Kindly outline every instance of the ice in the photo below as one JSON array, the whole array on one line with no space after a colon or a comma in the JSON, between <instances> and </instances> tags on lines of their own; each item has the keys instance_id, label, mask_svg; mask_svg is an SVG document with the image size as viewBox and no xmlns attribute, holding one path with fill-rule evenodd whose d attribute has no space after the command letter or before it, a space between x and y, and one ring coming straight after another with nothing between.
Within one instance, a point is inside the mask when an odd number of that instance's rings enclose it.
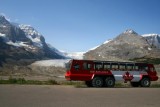
<instances>
[{"instance_id":1,"label":"ice","mask_svg":"<svg viewBox=\"0 0 160 107\"><path fill-rule=\"evenodd\" d=\"M64 68L65 67L65 63L66 63L71 59L62 59L58 60L56 59L54 60L45 60L37 61L31 64L31 65L36 66L49 66L62 67Z\"/></svg>"},{"instance_id":2,"label":"ice","mask_svg":"<svg viewBox=\"0 0 160 107\"><path fill-rule=\"evenodd\" d=\"M0 34L1 37L6 37L6 35L1 33Z\"/></svg>"},{"instance_id":3,"label":"ice","mask_svg":"<svg viewBox=\"0 0 160 107\"><path fill-rule=\"evenodd\" d=\"M35 46L42 47L43 47L43 45L40 39L41 38L35 37L37 38L32 38L32 37L28 35L27 37L33 42Z\"/></svg>"},{"instance_id":4,"label":"ice","mask_svg":"<svg viewBox=\"0 0 160 107\"><path fill-rule=\"evenodd\" d=\"M3 25L1 26L0 27L6 28L8 26Z\"/></svg>"},{"instance_id":5,"label":"ice","mask_svg":"<svg viewBox=\"0 0 160 107\"><path fill-rule=\"evenodd\" d=\"M160 36L157 34L144 34L141 36L145 37L156 36Z\"/></svg>"},{"instance_id":6,"label":"ice","mask_svg":"<svg viewBox=\"0 0 160 107\"><path fill-rule=\"evenodd\" d=\"M146 38L147 42L151 45L153 45L157 48L160 49L160 35L158 34L143 34L145 35L141 35L145 38Z\"/></svg>"},{"instance_id":7,"label":"ice","mask_svg":"<svg viewBox=\"0 0 160 107\"><path fill-rule=\"evenodd\" d=\"M67 53L67 55L66 56L71 58L74 59L83 59L84 53L86 52L73 52L71 53Z\"/></svg>"},{"instance_id":8,"label":"ice","mask_svg":"<svg viewBox=\"0 0 160 107\"><path fill-rule=\"evenodd\" d=\"M18 47L30 47L24 43L26 42L17 41L15 42L10 41L6 42L7 44Z\"/></svg>"},{"instance_id":9,"label":"ice","mask_svg":"<svg viewBox=\"0 0 160 107\"><path fill-rule=\"evenodd\" d=\"M4 42L8 42L9 41L8 37L4 34L0 33L0 37L2 38Z\"/></svg>"}]
</instances>

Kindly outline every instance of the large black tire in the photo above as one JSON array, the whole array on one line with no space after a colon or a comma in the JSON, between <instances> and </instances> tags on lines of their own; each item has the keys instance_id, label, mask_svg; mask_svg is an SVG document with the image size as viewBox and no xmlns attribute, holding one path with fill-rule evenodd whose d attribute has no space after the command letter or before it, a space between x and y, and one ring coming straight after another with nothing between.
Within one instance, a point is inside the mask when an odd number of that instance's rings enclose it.
<instances>
[{"instance_id":1,"label":"large black tire","mask_svg":"<svg viewBox=\"0 0 160 107\"><path fill-rule=\"evenodd\" d=\"M105 80L105 86L110 87L114 87L115 85L115 79L112 77L107 77Z\"/></svg>"},{"instance_id":2,"label":"large black tire","mask_svg":"<svg viewBox=\"0 0 160 107\"><path fill-rule=\"evenodd\" d=\"M140 83L138 82L130 82L131 86L134 87L139 87Z\"/></svg>"},{"instance_id":3,"label":"large black tire","mask_svg":"<svg viewBox=\"0 0 160 107\"><path fill-rule=\"evenodd\" d=\"M88 87L92 87L92 81L85 81L86 86Z\"/></svg>"},{"instance_id":4,"label":"large black tire","mask_svg":"<svg viewBox=\"0 0 160 107\"><path fill-rule=\"evenodd\" d=\"M94 77L92 81L92 86L95 87L102 87L104 84L104 82L102 78L100 77Z\"/></svg>"},{"instance_id":5,"label":"large black tire","mask_svg":"<svg viewBox=\"0 0 160 107\"><path fill-rule=\"evenodd\" d=\"M150 85L151 83L149 78L143 78L140 82L141 87L150 87Z\"/></svg>"}]
</instances>

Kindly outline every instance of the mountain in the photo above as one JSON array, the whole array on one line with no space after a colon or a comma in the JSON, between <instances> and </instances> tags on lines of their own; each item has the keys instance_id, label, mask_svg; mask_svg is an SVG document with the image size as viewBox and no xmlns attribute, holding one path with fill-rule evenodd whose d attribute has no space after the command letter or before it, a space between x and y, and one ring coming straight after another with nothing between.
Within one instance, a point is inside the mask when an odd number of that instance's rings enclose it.
<instances>
[{"instance_id":1,"label":"mountain","mask_svg":"<svg viewBox=\"0 0 160 107\"><path fill-rule=\"evenodd\" d=\"M64 52L61 51L57 49L51 45L47 43L48 47L53 51L58 54L66 58L67 59L69 59L68 56L65 55Z\"/></svg>"},{"instance_id":2,"label":"mountain","mask_svg":"<svg viewBox=\"0 0 160 107\"><path fill-rule=\"evenodd\" d=\"M4 59L8 58L16 60L25 59L47 59L45 58L52 59L61 59L65 58L64 56L50 48L45 41L45 38L37 31L32 27L28 25L21 25L9 22L6 19L4 16L0 16L0 59Z\"/></svg>"},{"instance_id":3,"label":"mountain","mask_svg":"<svg viewBox=\"0 0 160 107\"><path fill-rule=\"evenodd\" d=\"M24 31L27 38L28 38L33 42L34 46L36 46L42 48L45 43L45 40L43 36L37 31L32 27L29 25L25 25L21 24L17 26L19 27L19 28Z\"/></svg>"},{"instance_id":4,"label":"mountain","mask_svg":"<svg viewBox=\"0 0 160 107\"><path fill-rule=\"evenodd\" d=\"M56 49L56 48L49 44L47 44L50 49L51 49L58 54L65 57L67 59L83 59L83 54L86 52L67 52L59 50Z\"/></svg>"},{"instance_id":5,"label":"mountain","mask_svg":"<svg viewBox=\"0 0 160 107\"><path fill-rule=\"evenodd\" d=\"M0 33L3 38L4 38L5 42L7 42L9 44L16 43L18 41L22 41L27 43L28 44L32 44L31 40L27 38L24 32L19 28L13 25L9 22L6 20L4 16L0 16Z\"/></svg>"},{"instance_id":6,"label":"mountain","mask_svg":"<svg viewBox=\"0 0 160 107\"><path fill-rule=\"evenodd\" d=\"M94 47L90 49L89 50L89 51L94 50L102 45L99 45ZM102 44L106 44L111 41L113 40L107 40Z\"/></svg>"},{"instance_id":7,"label":"mountain","mask_svg":"<svg viewBox=\"0 0 160 107\"><path fill-rule=\"evenodd\" d=\"M114 60L118 61L125 60L130 60L138 58L142 58L146 57L149 58L153 57L156 58L158 57L159 59L160 50L158 48L158 43L160 43L160 42L157 42L155 43L158 39L157 39L154 41L150 38L146 38L146 36L144 37L140 35L133 30L130 29L125 31L112 40L105 42L99 46L94 49L90 50L86 53L84 54L84 58L87 59L105 60ZM158 38L159 36L158 37L156 36Z\"/></svg>"},{"instance_id":8,"label":"mountain","mask_svg":"<svg viewBox=\"0 0 160 107\"><path fill-rule=\"evenodd\" d=\"M144 37L144 39L145 37L148 42L152 47L156 47L156 48L160 49L160 35L156 34L146 34L142 35Z\"/></svg>"},{"instance_id":9,"label":"mountain","mask_svg":"<svg viewBox=\"0 0 160 107\"><path fill-rule=\"evenodd\" d=\"M63 59L66 57L62 55L63 54L59 52L61 51L58 52L58 49L54 48L53 50L53 46L50 45L45 42L45 38L35 29L29 25L25 25L21 24L20 26L19 24L20 29L24 31L27 37L28 38L32 41L33 45L40 48L41 49L45 52L45 56L49 57L47 58L58 59Z\"/></svg>"}]
</instances>

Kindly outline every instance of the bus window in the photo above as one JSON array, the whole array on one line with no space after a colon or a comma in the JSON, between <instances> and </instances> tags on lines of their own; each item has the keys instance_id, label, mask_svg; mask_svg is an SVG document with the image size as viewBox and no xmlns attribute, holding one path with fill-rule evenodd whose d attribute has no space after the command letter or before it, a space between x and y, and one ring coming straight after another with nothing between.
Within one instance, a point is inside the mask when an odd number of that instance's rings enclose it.
<instances>
[{"instance_id":1,"label":"bus window","mask_svg":"<svg viewBox=\"0 0 160 107\"><path fill-rule=\"evenodd\" d=\"M148 71L149 70L148 66L145 66L145 71Z\"/></svg>"},{"instance_id":2,"label":"bus window","mask_svg":"<svg viewBox=\"0 0 160 107\"><path fill-rule=\"evenodd\" d=\"M139 68L140 71L148 71L148 66L144 65L140 65Z\"/></svg>"},{"instance_id":3,"label":"bus window","mask_svg":"<svg viewBox=\"0 0 160 107\"><path fill-rule=\"evenodd\" d=\"M155 68L154 67L150 67L150 71L153 72L155 71Z\"/></svg>"},{"instance_id":4,"label":"bus window","mask_svg":"<svg viewBox=\"0 0 160 107\"><path fill-rule=\"evenodd\" d=\"M70 70L71 66L71 63L73 62L69 61L68 63L65 63L65 68L66 66L67 71Z\"/></svg>"},{"instance_id":5,"label":"bus window","mask_svg":"<svg viewBox=\"0 0 160 107\"><path fill-rule=\"evenodd\" d=\"M121 70L125 70L126 68L126 64L119 64L119 69Z\"/></svg>"},{"instance_id":6,"label":"bus window","mask_svg":"<svg viewBox=\"0 0 160 107\"><path fill-rule=\"evenodd\" d=\"M118 63L112 63L111 65L111 69L114 70L118 70Z\"/></svg>"},{"instance_id":7,"label":"bus window","mask_svg":"<svg viewBox=\"0 0 160 107\"><path fill-rule=\"evenodd\" d=\"M85 62L83 65L83 68L86 70L90 70L91 68L91 64Z\"/></svg>"},{"instance_id":8,"label":"bus window","mask_svg":"<svg viewBox=\"0 0 160 107\"><path fill-rule=\"evenodd\" d=\"M104 70L110 70L111 66L110 67L110 63L104 63L103 67L104 65Z\"/></svg>"},{"instance_id":9,"label":"bus window","mask_svg":"<svg viewBox=\"0 0 160 107\"><path fill-rule=\"evenodd\" d=\"M133 69L138 71L139 69L138 65L136 65L133 67L135 68Z\"/></svg>"},{"instance_id":10,"label":"bus window","mask_svg":"<svg viewBox=\"0 0 160 107\"><path fill-rule=\"evenodd\" d=\"M131 70L129 71L133 70L134 66L133 64L127 64L127 70Z\"/></svg>"},{"instance_id":11,"label":"bus window","mask_svg":"<svg viewBox=\"0 0 160 107\"><path fill-rule=\"evenodd\" d=\"M78 64L74 64L74 66L73 66L75 70L79 70L80 69L80 65Z\"/></svg>"},{"instance_id":12,"label":"bus window","mask_svg":"<svg viewBox=\"0 0 160 107\"><path fill-rule=\"evenodd\" d=\"M96 71L97 70L102 70L103 66L102 67L102 63L96 63L94 67Z\"/></svg>"}]
</instances>

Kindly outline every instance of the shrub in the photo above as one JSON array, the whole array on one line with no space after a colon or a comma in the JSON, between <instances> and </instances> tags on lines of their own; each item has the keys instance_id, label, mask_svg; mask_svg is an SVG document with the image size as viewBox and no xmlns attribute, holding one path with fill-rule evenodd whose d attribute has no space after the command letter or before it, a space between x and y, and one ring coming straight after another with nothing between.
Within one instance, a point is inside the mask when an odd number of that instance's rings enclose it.
<instances>
[{"instance_id":1,"label":"shrub","mask_svg":"<svg viewBox=\"0 0 160 107\"><path fill-rule=\"evenodd\" d=\"M49 84L54 85L58 85L57 81L50 79L46 82Z\"/></svg>"},{"instance_id":2,"label":"shrub","mask_svg":"<svg viewBox=\"0 0 160 107\"><path fill-rule=\"evenodd\" d=\"M13 84L17 83L17 79L16 78L12 78L12 76L10 76L8 82L12 84Z\"/></svg>"}]
</instances>

